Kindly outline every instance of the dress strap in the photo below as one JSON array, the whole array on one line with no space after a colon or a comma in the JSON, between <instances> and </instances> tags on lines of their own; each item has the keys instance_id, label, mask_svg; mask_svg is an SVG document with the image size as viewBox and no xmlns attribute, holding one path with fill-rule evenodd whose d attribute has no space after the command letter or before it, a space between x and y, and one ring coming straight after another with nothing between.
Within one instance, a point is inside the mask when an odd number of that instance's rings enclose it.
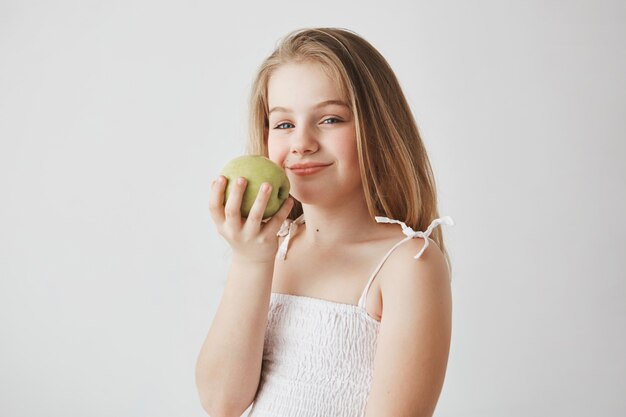
<instances>
[{"instance_id":1,"label":"dress strap","mask_svg":"<svg viewBox=\"0 0 626 417\"><path fill-rule=\"evenodd\" d=\"M287 252L289 243L291 238L295 233L298 227L298 225L304 223L304 214L302 214L294 220L287 219L283 223L278 231L277 236L281 237L286 236L279 248L276 255L279 259L284 260Z\"/></svg>"},{"instance_id":2,"label":"dress strap","mask_svg":"<svg viewBox=\"0 0 626 417\"><path fill-rule=\"evenodd\" d=\"M375 219L378 223L396 223L402 225L402 230L406 237L394 245L387 253L380 262L371 275L366 286L363 291L358 303L360 307L365 308L365 303L369 289L374 279L386 260L397 247L413 238L424 238L425 243L421 250L414 256L415 259L419 259L429 244L429 237L433 230L436 226L445 224L450 226L454 226L454 221L450 216L446 216L433 220L426 230L427 231L415 231L403 222L385 217L376 216Z\"/></svg>"}]
</instances>

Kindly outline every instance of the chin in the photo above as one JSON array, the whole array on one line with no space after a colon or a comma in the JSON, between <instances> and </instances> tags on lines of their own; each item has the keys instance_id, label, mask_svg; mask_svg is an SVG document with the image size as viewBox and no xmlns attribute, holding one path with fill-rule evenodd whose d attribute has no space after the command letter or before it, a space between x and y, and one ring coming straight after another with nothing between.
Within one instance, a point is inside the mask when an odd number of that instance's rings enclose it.
<instances>
[{"instance_id":1,"label":"chin","mask_svg":"<svg viewBox=\"0 0 626 417\"><path fill-rule=\"evenodd\" d=\"M316 205L324 205L330 200L337 198L337 196L326 188L320 187L319 185L303 186L299 186L293 182L291 182L291 186L290 195L294 197L299 202L303 204Z\"/></svg>"}]
</instances>

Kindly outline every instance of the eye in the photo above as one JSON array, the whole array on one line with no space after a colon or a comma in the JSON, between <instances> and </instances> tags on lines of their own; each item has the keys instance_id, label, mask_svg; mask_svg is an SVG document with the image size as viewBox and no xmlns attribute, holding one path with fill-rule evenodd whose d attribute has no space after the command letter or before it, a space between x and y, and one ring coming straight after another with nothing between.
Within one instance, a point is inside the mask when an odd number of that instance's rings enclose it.
<instances>
[{"instance_id":1,"label":"eye","mask_svg":"<svg viewBox=\"0 0 626 417\"><path fill-rule=\"evenodd\" d=\"M291 123L285 122L283 123L282 123L276 126L274 129L286 129L286 127L280 127L282 126L289 125L294 126Z\"/></svg>"},{"instance_id":2,"label":"eye","mask_svg":"<svg viewBox=\"0 0 626 417\"><path fill-rule=\"evenodd\" d=\"M341 122L341 120L337 118L333 117L330 117L326 119L321 123L326 124L333 124ZM330 121L332 122L330 123L326 123Z\"/></svg>"}]
</instances>

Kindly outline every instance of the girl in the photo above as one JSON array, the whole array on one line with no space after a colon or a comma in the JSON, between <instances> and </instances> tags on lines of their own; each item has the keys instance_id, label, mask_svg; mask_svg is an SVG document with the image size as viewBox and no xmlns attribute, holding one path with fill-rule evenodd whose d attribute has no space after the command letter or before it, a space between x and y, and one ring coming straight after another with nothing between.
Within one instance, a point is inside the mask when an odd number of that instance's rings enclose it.
<instances>
[{"instance_id":1,"label":"girl","mask_svg":"<svg viewBox=\"0 0 626 417\"><path fill-rule=\"evenodd\" d=\"M223 295L197 361L196 381L203 408L212 417L240 416L252 403L249 417L334 416L432 416L441 391L447 365L451 333L450 263L438 224L454 224L450 217L438 218L434 177L414 119L391 67L374 47L351 31L333 28L317 28L291 32L262 64L252 87L249 153L265 155L285 169L291 184L291 196L270 220L261 221L271 188L262 188L247 219L240 216L240 203L247 183L241 178L224 205L225 178L221 176L212 184L209 209L219 233L228 241L234 252Z\"/></svg>"}]
</instances>

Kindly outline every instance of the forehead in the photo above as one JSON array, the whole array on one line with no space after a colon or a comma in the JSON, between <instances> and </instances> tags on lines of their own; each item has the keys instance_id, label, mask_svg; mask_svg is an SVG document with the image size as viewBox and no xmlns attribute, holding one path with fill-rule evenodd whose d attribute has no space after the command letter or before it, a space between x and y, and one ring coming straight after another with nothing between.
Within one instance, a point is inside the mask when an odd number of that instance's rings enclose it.
<instances>
[{"instance_id":1,"label":"forehead","mask_svg":"<svg viewBox=\"0 0 626 417\"><path fill-rule=\"evenodd\" d=\"M275 69L268 81L268 104L270 108L274 106L292 106L312 104L331 99L344 99L339 83L334 80L329 74L329 72L322 64L314 62L305 62L301 63L290 63L284 64Z\"/></svg>"}]
</instances>

